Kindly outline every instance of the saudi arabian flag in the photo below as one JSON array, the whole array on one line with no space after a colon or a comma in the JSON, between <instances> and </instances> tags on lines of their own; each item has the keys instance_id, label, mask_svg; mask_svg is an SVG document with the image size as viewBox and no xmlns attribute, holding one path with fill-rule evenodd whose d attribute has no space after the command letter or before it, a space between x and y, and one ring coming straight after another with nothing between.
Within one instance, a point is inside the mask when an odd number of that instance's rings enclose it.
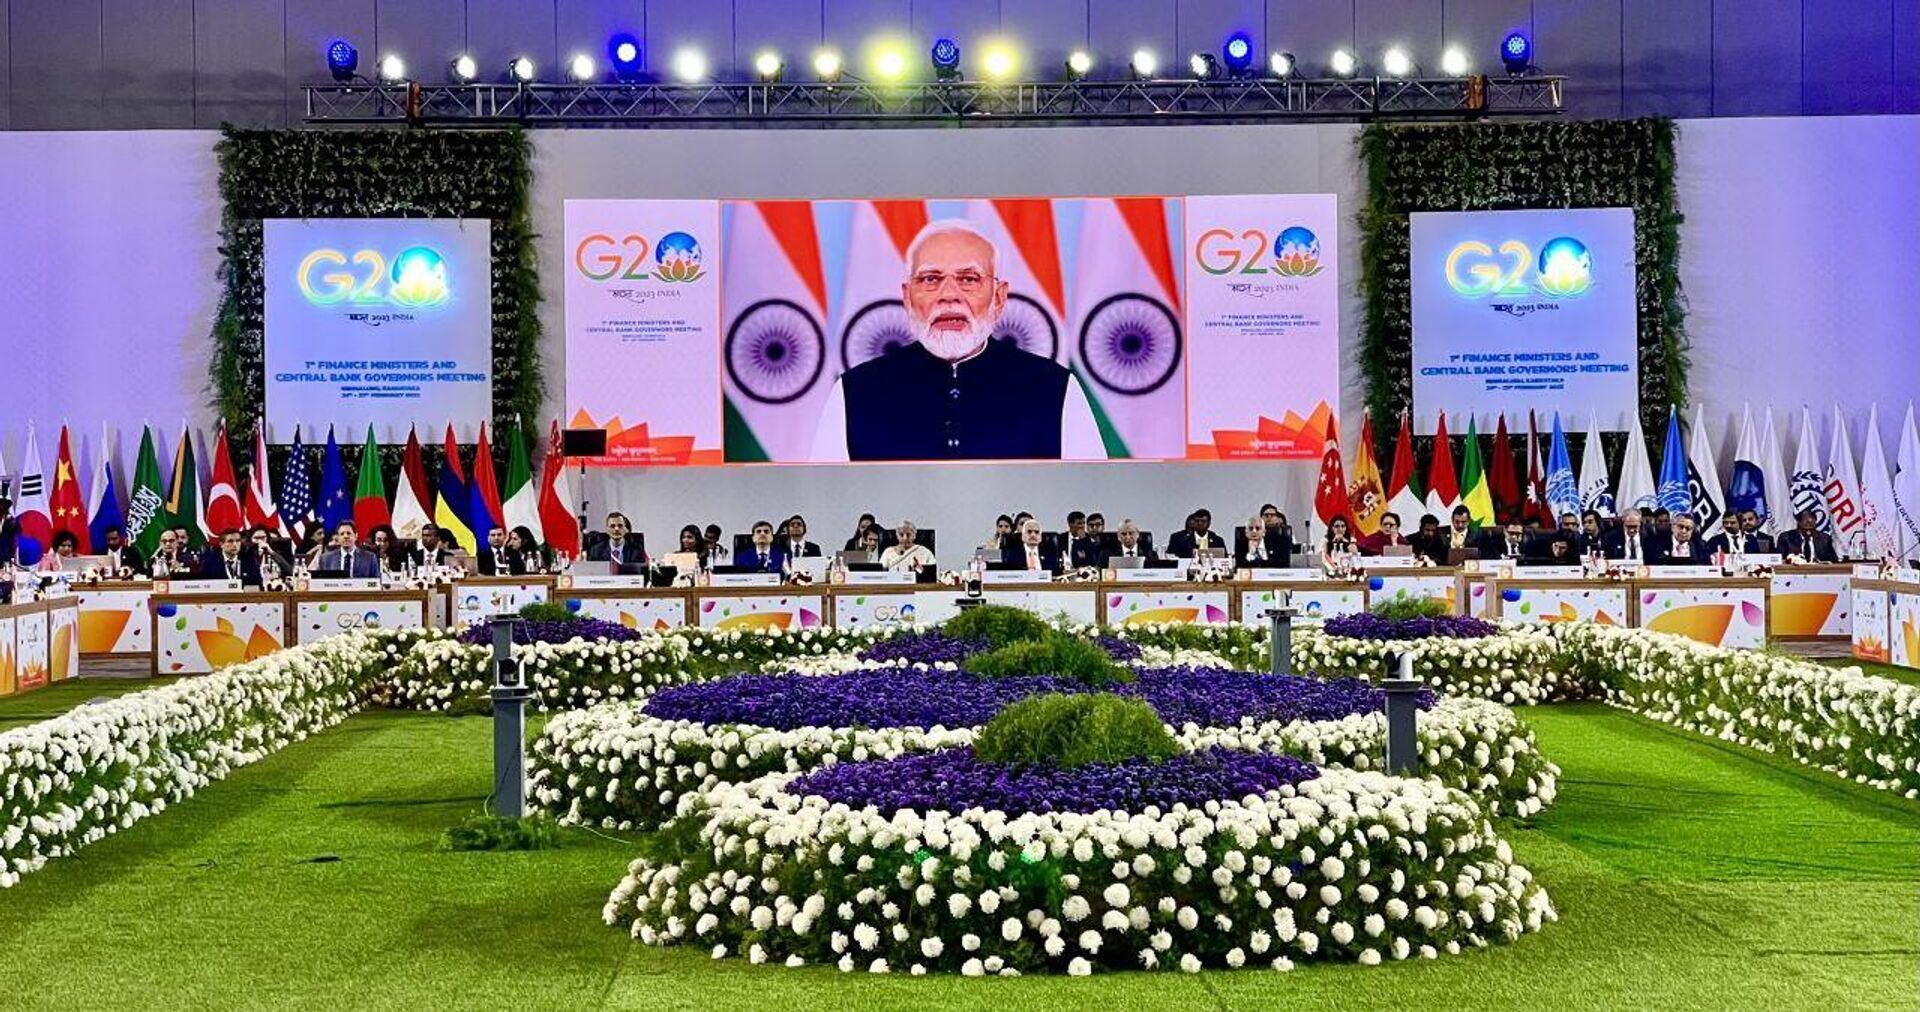
<instances>
[{"instance_id":1,"label":"saudi arabian flag","mask_svg":"<svg viewBox=\"0 0 1920 1012\"><path fill-rule=\"evenodd\" d=\"M151 429L144 428L132 484L129 489L126 517L126 534L128 542L136 546L142 555L149 558L156 551L164 526L164 489Z\"/></svg>"},{"instance_id":2,"label":"saudi arabian flag","mask_svg":"<svg viewBox=\"0 0 1920 1012\"><path fill-rule=\"evenodd\" d=\"M1490 526L1494 523L1495 515L1487 477L1482 461L1474 417L1470 414L1464 449L1461 480L1462 496L1461 502L1469 509L1473 526L1477 527Z\"/></svg>"},{"instance_id":3,"label":"saudi arabian flag","mask_svg":"<svg viewBox=\"0 0 1920 1012\"><path fill-rule=\"evenodd\" d=\"M538 490L531 478L530 460L524 427L516 420L514 430L509 438L509 458L504 483L504 523L510 529L525 526L534 534L536 541L544 544L546 540L538 508Z\"/></svg>"},{"instance_id":4,"label":"saudi arabian flag","mask_svg":"<svg viewBox=\"0 0 1920 1012\"><path fill-rule=\"evenodd\" d=\"M204 547L206 540L201 521L201 512L199 502L200 484L190 430L184 427L176 454L164 511L164 521L168 527L178 527L186 533L186 548L197 549Z\"/></svg>"}]
</instances>

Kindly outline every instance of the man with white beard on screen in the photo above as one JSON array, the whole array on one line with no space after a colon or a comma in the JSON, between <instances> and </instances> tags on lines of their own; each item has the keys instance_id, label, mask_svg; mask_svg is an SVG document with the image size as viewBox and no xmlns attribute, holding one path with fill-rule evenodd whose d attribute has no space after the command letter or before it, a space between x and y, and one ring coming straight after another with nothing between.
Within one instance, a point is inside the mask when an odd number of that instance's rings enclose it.
<instances>
[{"instance_id":1,"label":"man with white beard on screen","mask_svg":"<svg viewBox=\"0 0 1920 1012\"><path fill-rule=\"evenodd\" d=\"M926 225L909 245L902 296L915 341L847 370L835 384L815 435L813 461L984 459L1105 459L1107 454L1085 392L1068 369L1006 341L991 339L1008 298L1008 283L995 275L1000 253L990 239L964 220L941 220Z\"/></svg>"}]
</instances>

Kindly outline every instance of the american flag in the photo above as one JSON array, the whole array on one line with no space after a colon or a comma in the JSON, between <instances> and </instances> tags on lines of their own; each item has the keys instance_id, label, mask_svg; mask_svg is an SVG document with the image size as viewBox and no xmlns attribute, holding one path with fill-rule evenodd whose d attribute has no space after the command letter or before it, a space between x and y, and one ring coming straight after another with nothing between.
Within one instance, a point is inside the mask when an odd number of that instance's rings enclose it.
<instances>
[{"instance_id":1,"label":"american flag","mask_svg":"<svg viewBox=\"0 0 1920 1012\"><path fill-rule=\"evenodd\" d=\"M280 494L280 516L289 536L298 539L304 538L307 526L313 520L312 479L308 456L296 428L290 459L283 476Z\"/></svg>"}]
</instances>

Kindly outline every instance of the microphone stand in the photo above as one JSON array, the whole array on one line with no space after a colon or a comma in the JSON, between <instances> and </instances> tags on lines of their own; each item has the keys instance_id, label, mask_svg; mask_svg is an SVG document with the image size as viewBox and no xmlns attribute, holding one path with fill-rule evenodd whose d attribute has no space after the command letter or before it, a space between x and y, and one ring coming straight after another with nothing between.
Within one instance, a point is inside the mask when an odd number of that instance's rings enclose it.
<instances>
[{"instance_id":1,"label":"microphone stand","mask_svg":"<svg viewBox=\"0 0 1920 1012\"><path fill-rule=\"evenodd\" d=\"M580 502L577 520L582 532L582 543L584 547L584 535L588 528L588 506L587 491L585 483L587 470L585 458L579 458L578 473L580 485Z\"/></svg>"}]
</instances>

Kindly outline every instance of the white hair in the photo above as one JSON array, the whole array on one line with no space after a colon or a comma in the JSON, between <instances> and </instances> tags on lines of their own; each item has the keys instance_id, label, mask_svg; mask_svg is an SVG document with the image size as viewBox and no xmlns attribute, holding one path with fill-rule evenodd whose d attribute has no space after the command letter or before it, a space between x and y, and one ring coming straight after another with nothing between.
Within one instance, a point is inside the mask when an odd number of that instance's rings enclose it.
<instances>
[{"instance_id":1,"label":"white hair","mask_svg":"<svg viewBox=\"0 0 1920 1012\"><path fill-rule=\"evenodd\" d=\"M933 220L923 227L910 242L905 255L908 271L912 273L920 251L927 242L938 236L957 234L970 236L979 240L986 245L989 251L987 270L992 275L997 267L998 253L997 243L970 220L955 218Z\"/></svg>"}]
</instances>

